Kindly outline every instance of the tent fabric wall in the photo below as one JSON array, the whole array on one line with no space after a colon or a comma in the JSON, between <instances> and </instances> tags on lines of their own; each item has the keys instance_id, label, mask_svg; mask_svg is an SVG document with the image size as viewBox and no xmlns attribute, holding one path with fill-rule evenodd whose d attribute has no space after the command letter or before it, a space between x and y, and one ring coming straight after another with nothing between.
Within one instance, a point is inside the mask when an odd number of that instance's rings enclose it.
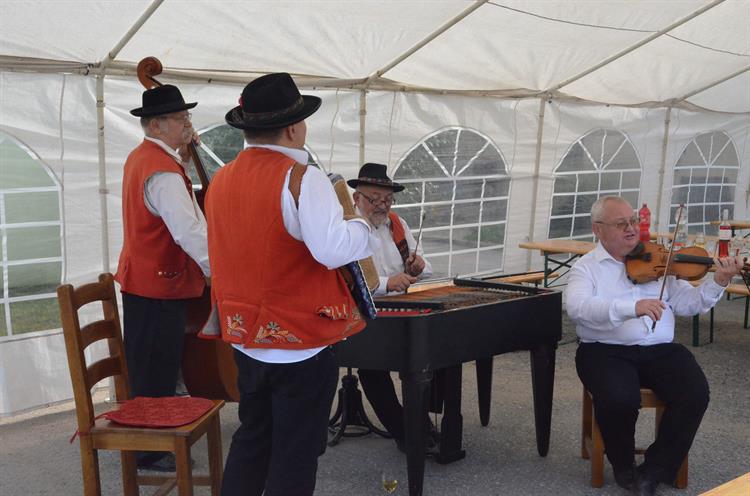
<instances>
[{"instance_id":1,"label":"tent fabric wall","mask_svg":"<svg viewBox=\"0 0 750 496\"><path fill-rule=\"evenodd\" d=\"M642 167L640 200L648 202L662 231L668 224L673 168L688 142L701 132L722 131L731 137L741 163L734 203L736 217L750 216L750 3L743 0L641 0L629 2L549 1L496 0L475 2L462 0L334 1L183 2L176 0L81 1L33 3L7 0L0 18L0 130L32 149L62 184L65 239L64 281L77 284L93 280L102 269L114 270L122 241L120 198L122 166L129 151L142 139L141 128L128 111L140 104L142 88L134 76L135 63L146 55L158 56L166 68L162 81L179 85L187 100L200 102L193 112L197 130L223 122L224 113L235 105L243 84L261 73L289 70L304 90L323 98L323 108L309 119L308 142L324 168L352 178L362 160L387 163L391 174L410 149L431 133L454 125L475 130L491 139L501 152L511 179L503 268L507 273L541 266L541 257L516 247L522 240L547 238L555 169L573 143L591 130L610 129L625 133L635 148ZM71 398L62 337L58 329L38 335L0 338L0 416ZM100 193L96 77L104 76L104 138L106 189ZM128 33L144 13L152 11L130 39ZM662 167L665 120L668 116L667 143Z\"/></svg>"}]
</instances>

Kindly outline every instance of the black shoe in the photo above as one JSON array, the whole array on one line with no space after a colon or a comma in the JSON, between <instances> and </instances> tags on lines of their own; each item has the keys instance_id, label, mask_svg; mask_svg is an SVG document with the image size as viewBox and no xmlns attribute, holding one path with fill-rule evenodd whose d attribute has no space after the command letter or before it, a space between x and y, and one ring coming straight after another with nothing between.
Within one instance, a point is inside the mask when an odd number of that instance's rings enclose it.
<instances>
[{"instance_id":1,"label":"black shoe","mask_svg":"<svg viewBox=\"0 0 750 496\"><path fill-rule=\"evenodd\" d=\"M162 457L152 462L139 462L137 466L138 470L143 470L159 472L176 472L176 460L174 454L169 452ZM191 457L190 462L191 469L195 465L195 461Z\"/></svg>"},{"instance_id":2,"label":"black shoe","mask_svg":"<svg viewBox=\"0 0 750 496\"><path fill-rule=\"evenodd\" d=\"M643 476L638 479L637 485L638 487L638 496L653 496L656 494L656 490L659 483L660 482L647 476Z\"/></svg>"},{"instance_id":3,"label":"black shoe","mask_svg":"<svg viewBox=\"0 0 750 496\"><path fill-rule=\"evenodd\" d=\"M168 453L154 461L138 462L138 470L143 470L161 472L176 472L176 461L173 453Z\"/></svg>"},{"instance_id":4,"label":"black shoe","mask_svg":"<svg viewBox=\"0 0 750 496\"><path fill-rule=\"evenodd\" d=\"M637 488L638 476L635 467L628 467L619 469L613 468L614 477L617 485L631 492L637 492Z\"/></svg>"}]
</instances>

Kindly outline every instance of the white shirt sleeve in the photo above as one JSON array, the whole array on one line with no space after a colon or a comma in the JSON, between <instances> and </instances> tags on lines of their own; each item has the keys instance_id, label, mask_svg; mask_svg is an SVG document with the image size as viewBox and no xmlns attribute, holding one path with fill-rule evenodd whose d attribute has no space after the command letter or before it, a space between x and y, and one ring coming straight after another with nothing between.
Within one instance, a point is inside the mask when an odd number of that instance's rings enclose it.
<instances>
[{"instance_id":1,"label":"white shirt sleeve","mask_svg":"<svg viewBox=\"0 0 750 496\"><path fill-rule=\"evenodd\" d=\"M610 331L616 329L626 321L636 317L635 307L636 301L631 296L623 294L619 297L605 297L597 296L597 290L595 285L596 277L589 273L589 267L578 262L569 272L568 285L565 291L566 295L566 309L568 314L573 321L584 326L589 329L600 331Z\"/></svg>"},{"instance_id":2,"label":"white shirt sleeve","mask_svg":"<svg viewBox=\"0 0 750 496\"><path fill-rule=\"evenodd\" d=\"M723 293L725 288L716 283L712 278L707 278L699 287L693 287L689 282L682 280L678 280L673 277L668 277L669 291L669 303L676 315L687 316L691 316L708 312L719 300Z\"/></svg>"},{"instance_id":3,"label":"white shirt sleeve","mask_svg":"<svg viewBox=\"0 0 750 496\"><path fill-rule=\"evenodd\" d=\"M352 261L363 259L371 255L369 246L370 226L364 219L343 220L343 211L330 181L321 170L309 166L303 177L300 190L298 214L302 241L306 244L312 255L318 262L332 269L340 267ZM288 193L286 185L283 192Z\"/></svg>"},{"instance_id":4,"label":"white shirt sleeve","mask_svg":"<svg viewBox=\"0 0 750 496\"><path fill-rule=\"evenodd\" d=\"M210 276L210 268L208 258L206 221L203 214L194 201L193 195L188 194L183 178L178 173L164 172L159 172L147 178L144 194L146 205L153 214L161 217L168 229L173 239L199 266L205 276Z\"/></svg>"}]
</instances>

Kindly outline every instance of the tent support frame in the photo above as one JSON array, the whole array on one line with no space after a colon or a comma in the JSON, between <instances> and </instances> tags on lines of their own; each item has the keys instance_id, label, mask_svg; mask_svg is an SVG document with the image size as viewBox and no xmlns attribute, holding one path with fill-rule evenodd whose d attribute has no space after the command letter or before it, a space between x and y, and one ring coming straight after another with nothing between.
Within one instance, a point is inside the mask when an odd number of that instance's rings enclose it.
<instances>
[{"instance_id":1,"label":"tent support frame","mask_svg":"<svg viewBox=\"0 0 750 496\"><path fill-rule=\"evenodd\" d=\"M666 158L668 146L672 107L668 107L665 114L664 127L659 174L659 184L657 194L655 222L656 224L654 231L660 232L660 226L662 199L666 170ZM668 217L665 225L669 226L670 219Z\"/></svg>"},{"instance_id":2,"label":"tent support frame","mask_svg":"<svg viewBox=\"0 0 750 496\"><path fill-rule=\"evenodd\" d=\"M536 145L534 169L533 176L532 192L530 213L531 211L528 236L528 240L531 241L534 239L535 227L537 212L537 200L539 195L540 179L541 150L542 144L545 113L547 97L541 97L538 116L539 118ZM527 270L531 270L532 258L532 251L527 249Z\"/></svg>"}]
</instances>

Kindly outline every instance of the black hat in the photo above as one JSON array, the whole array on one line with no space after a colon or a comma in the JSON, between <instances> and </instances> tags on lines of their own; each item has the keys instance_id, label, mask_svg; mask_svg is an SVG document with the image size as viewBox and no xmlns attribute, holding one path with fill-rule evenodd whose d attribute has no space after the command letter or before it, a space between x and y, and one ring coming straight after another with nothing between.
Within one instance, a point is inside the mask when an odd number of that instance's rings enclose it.
<instances>
[{"instance_id":1,"label":"black hat","mask_svg":"<svg viewBox=\"0 0 750 496\"><path fill-rule=\"evenodd\" d=\"M274 73L259 77L247 84L243 90L239 101L240 105L232 109L226 114L225 119L228 124L239 129L261 129L282 128L301 121L317 111L321 104L321 99L315 96L307 95L301 95L291 76L287 73Z\"/></svg>"},{"instance_id":2,"label":"black hat","mask_svg":"<svg viewBox=\"0 0 750 496\"><path fill-rule=\"evenodd\" d=\"M347 183L350 187L355 188L361 184L369 184L382 187L391 188L395 192L401 192L405 187L398 183L392 181L387 175L387 166L382 164L372 163L366 163L360 168L358 178L347 181Z\"/></svg>"},{"instance_id":3,"label":"black hat","mask_svg":"<svg viewBox=\"0 0 750 496\"><path fill-rule=\"evenodd\" d=\"M178 88L172 85L164 85L162 86L146 90L142 93L142 107L131 110L131 114L138 117L148 117L166 114L193 108L198 104L195 102L186 104Z\"/></svg>"}]
</instances>

